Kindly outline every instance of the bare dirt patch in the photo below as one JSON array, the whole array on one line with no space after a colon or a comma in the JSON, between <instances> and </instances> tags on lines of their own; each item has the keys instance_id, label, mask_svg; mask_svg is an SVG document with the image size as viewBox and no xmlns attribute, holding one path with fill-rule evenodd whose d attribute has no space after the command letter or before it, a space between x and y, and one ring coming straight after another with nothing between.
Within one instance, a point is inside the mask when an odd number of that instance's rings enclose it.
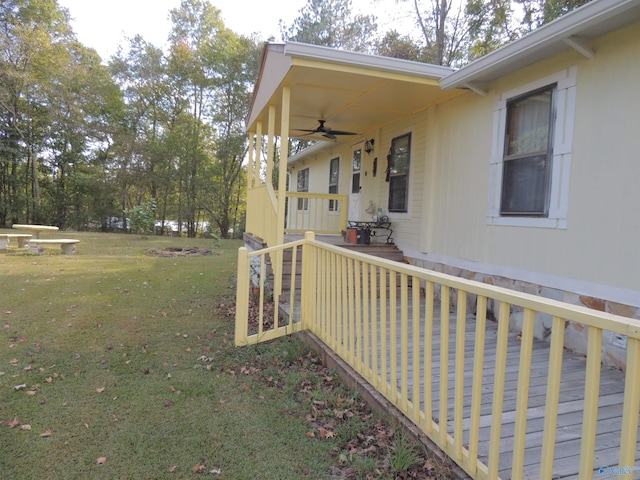
<instances>
[{"instance_id":1,"label":"bare dirt patch","mask_svg":"<svg viewBox=\"0 0 640 480\"><path fill-rule=\"evenodd\" d=\"M147 255L162 257L174 257L195 256L199 256L212 255L212 249L207 249L195 247L190 248L174 247L168 247L166 248L151 248L146 251Z\"/></svg>"}]
</instances>

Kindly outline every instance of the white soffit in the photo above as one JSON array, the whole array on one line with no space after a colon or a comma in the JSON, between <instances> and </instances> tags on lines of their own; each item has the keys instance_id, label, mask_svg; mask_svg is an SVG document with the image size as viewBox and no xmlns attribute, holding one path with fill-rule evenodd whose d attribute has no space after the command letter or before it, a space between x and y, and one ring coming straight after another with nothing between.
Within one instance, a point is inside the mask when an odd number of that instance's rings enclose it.
<instances>
[{"instance_id":1,"label":"white soffit","mask_svg":"<svg viewBox=\"0 0 640 480\"><path fill-rule=\"evenodd\" d=\"M365 133L423 108L427 105L455 95L454 91L443 91L438 84L442 78L455 71L451 68L392 58L377 56L294 42L284 43L266 43L263 52L262 61L247 120L247 129L254 128L260 119L265 127L269 104L275 107L275 134L279 136L281 92L284 86L291 86L289 136L295 136L302 129L314 129L319 119L328 120L333 128Z\"/></svg>"}]
</instances>

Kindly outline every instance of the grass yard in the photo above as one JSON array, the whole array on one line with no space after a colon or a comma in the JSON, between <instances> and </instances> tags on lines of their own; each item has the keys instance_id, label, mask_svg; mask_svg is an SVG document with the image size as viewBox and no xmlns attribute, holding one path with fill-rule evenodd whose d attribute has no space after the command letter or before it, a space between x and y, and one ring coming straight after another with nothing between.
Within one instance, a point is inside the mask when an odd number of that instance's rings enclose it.
<instances>
[{"instance_id":1,"label":"grass yard","mask_svg":"<svg viewBox=\"0 0 640 480\"><path fill-rule=\"evenodd\" d=\"M241 242L162 237L143 239L133 235L57 232L44 238L80 238L75 255L61 255L59 247L46 247L42 256L13 247L0 255L0 479L167 479L207 477L224 479L447 478L446 468L440 468L424 451L375 417L356 394L346 389L334 373L326 370L299 340L287 339L241 350L233 346L233 308L236 255ZM210 248L209 255L162 257L148 254L149 248Z\"/></svg>"}]
</instances>

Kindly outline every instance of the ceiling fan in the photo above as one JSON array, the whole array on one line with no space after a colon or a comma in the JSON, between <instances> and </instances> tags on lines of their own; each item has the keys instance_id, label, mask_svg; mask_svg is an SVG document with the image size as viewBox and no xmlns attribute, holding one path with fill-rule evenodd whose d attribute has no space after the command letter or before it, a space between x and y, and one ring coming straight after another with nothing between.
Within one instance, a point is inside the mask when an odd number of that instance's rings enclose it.
<instances>
[{"instance_id":1,"label":"ceiling fan","mask_svg":"<svg viewBox=\"0 0 640 480\"><path fill-rule=\"evenodd\" d=\"M357 135L357 133L353 132L338 130L334 130L327 126L325 126L325 120L318 120L319 124L316 128L312 130L306 129L295 129L295 130L304 132L308 132L307 135L317 134L321 134L325 137L333 140L337 138L336 135Z\"/></svg>"}]
</instances>

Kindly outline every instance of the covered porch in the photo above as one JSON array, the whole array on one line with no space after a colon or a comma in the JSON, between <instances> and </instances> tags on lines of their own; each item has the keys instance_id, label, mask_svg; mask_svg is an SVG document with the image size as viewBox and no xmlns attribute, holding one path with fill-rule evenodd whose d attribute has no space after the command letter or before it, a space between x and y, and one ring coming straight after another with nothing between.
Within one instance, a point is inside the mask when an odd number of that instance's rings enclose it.
<instances>
[{"instance_id":1,"label":"covered porch","mask_svg":"<svg viewBox=\"0 0 640 480\"><path fill-rule=\"evenodd\" d=\"M439 80L454 70L449 68L295 43L265 44L259 78L252 102L247 125L250 140L248 174L247 217L246 231L261 238L270 246L283 244L285 234L313 231L319 234L339 234L346 230L349 220L363 220L357 212L348 218L348 193L343 190L341 194L310 190L306 192L295 192L288 171L290 163L289 140L294 137L315 141L311 149L317 152L340 145L349 145L375 138L381 128L445 100L461 94L462 90L441 90Z\"/></svg>"}]
</instances>

